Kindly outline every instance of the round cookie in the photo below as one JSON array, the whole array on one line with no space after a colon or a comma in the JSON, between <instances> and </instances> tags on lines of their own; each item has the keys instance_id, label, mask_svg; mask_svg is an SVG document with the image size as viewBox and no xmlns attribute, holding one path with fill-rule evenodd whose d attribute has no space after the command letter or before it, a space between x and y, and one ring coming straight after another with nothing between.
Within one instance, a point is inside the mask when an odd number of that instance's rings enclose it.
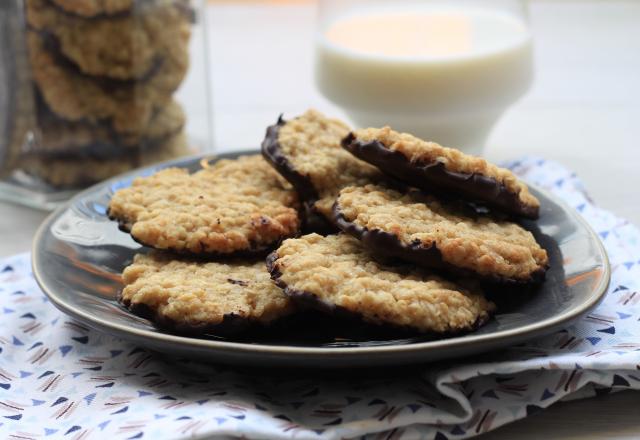
<instances>
[{"instance_id":1,"label":"round cookie","mask_svg":"<svg viewBox=\"0 0 640 440\"><path fill-rule=\"evenodd\" d=\"M54 4L66 12L88 18L90 18L102 15L113 15L130 12L134 4L134 0L49 0Z\"/></svg>"},{"instance_id":2,"label":"round cookie","mask_svg":"<svg viewBox=\"0 0 640 440\"><path fill-rule=\"evenodd\" d=\"M109 216L119 222L122 229L129 232L136 241L151 247L201 255L223 255L264 253L276 246L282 239L296 235L300 227L297 195L279 175L257 154L232 160L221 160L209 167L191 174L185 169L173 168L162 170L149 177L140 177L134 180L131 187L119 190L113 195L109 207Z\"/></svg>"},{"instance_id":3,"label":"round cookie","mask_svg":"<svg viewBox=\"0 0 640 440\"><path fill-rule=\"evenodd\" d=\"M349 127L339 120L327 118L316 110L309 110L302 115L289 121L280 118L276 124L269 127L262 145L262 152L265 159L271 163L277 171L291 183L303 199L313 205L314 209L328 219L332 219L331 208L340 189L346 186L370 183L381 178L381 173L369 164L355 158L340 147L340 142L349 132Z\"/></svg>"},{"instance_id":4,"label":"round cookie","mask_svg":"<svg viewBox=\"0 0 640 440\"><path fill-rule=\"evenodd\" d=\"M440 268L464 275L471 275L495 282L518 283L538 282L543 280L548 263L547 253L536 241L532 234L515 223L497 220L489 216L464 211L459 207L413 190L406 194L378 185L368 185L364 187L349 187L342 190L334 206L335 223L343 230L361 240L366 247L376 254L389 257L396 257L428 268Z\"/></svg>"},{"instance_id":5,"label":"round cookie","mask_svg":"<svg viewBox=\"0 0 640 440\"><path fill-rule=\"evenodd\" d=\"M422 332L451 333L473 330L488 320L495 306L484 298L481 292L475 285L451 282L422 270L401 266L384 266L373 260L356 239L344 234L325 236L311 234L295 239L285 240L281 246L267 258L267 265L273 280L291 297L321 310L359 316L366 322L409 328Z\"/></svg>"},{"instance_id":6,"label":"round cookie","mask_svg":"<svg viewBox=\"0 0 640 440\"><path fill-rule=\"evenodd\" d=\"M188 44L190 36L190 19L183 6L172 0L163 0L140 2L132 13L115 17L102 17L89 20L68 14L51 5L47 0L26 0L26 14L28 25L51 38L58 52L73 63L82 72L88 75L103 76L119 80L142 80L158 74L169 77L182 78L188 66Z\"/></svg>"},{"instance_id":7,"label":"round cookie","mask_svg":"<svg viewBox=\"0 0 640 440\"><path fill-rule=\"evenodd\" d=\"M370 128L353 131L342 142L343 147L357 157L374 165L386 173L411 185L429 192L436 190L453 193L515 215L536 219L539 214L539 202L529 191L527 186L508 170L494 165L479 157L467 155L455 149L443 147L435 143L424 141L409 134L396 132L388 127L380 128Z\"/></svg>"},{"instance_id":8,"label":"round cookie","mask_svg":"<svg viewBox=\"0 0 640 440\"><path fill-rule=\"evenodd\" d=\"M181 106L175 101L171 101L168 105L158 110L149 123L141 133L128 136L119 135L108 124L91 124L83 122L71 122L62 120L42 108L38 117L38 133L34 148L29 152L55 158L91 157L96 158L112 158L130 155L133 149L149 149L179 133L185 124L185 116Z\"/></svg>"},{"instance_id":9,"label":"round cookie","mask_svg":"<svg viewBox=\"0 0 640 440\"><path fill-rule=\"evenodd\" d=\"M149 254L139 254L134 257L134 262L123 270L124 287L119 298L122 304L134 313L151 319L158 327L178 333L194 335L213 334L224 335L235 334L256 326L265 326L293 312L294 306L281 290L271 282L263 260L243 261L210 262L177 258L169 254L155 251Z\"/></svg>"},{"instance_id":10,"label":"round cookie","mask_svg":"<svg viewBox=\"0 0 640 440\"><path fill-rule=\"evenodd\" d=\"M26 154L20 160L20 168L30 174L38 177L50 185L57 188L79 188L88 186L121 173L140 167L168 160L191 153L188 147L188 143L184 134L180 133L149 149L133 150L124 156L109 158L103 158L72 156L53 157L39 154Z\"/></svg>"},{"instance_id":11,"label":"round cookie","mask_svg":"<svg viewBox=\"0 0 640 440\"><path fill-rule=\"evenodd\" d=\"M181 81L183 76L166 76L159 73L145 82L137 83L121 83L115 84L88 77L65 67L59 63L56 57L45 48L45 43L42 37L30 31L27 38L29 50L29 55L33 77L48 108L61 118L76 122L81 121L93 123L104 122L109 123L116 132L124 136L139 136L149 124L156 110L165 106L171 101L171 94Z\"/></svg>"},{"instance_id":12,"label":"round cookie","mask_svg":"<svg viewBox=\"0 0 640 440\"><path fill-rule=\"evenodd\" d=\"M148 125L154 110L154 103L142 88L135 90L130 87L108 90L102 87L98 81L66 69L59 64L51 53L45 49L43 38L34 32L29 31L27 38L30 62L35 83L49 109L62 118L72 121L87 121L93 123L106 121L111 124L115 131L130 135L139 133Z\"/></svg>"}]
</instances>

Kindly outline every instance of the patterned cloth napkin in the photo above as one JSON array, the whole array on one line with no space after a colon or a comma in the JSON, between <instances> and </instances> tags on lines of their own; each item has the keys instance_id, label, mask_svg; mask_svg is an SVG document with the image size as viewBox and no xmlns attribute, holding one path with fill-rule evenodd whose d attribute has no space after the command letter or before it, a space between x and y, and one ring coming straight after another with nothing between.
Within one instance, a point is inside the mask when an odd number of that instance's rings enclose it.
<instances>
[{"instance_id":1,"label":"patterned cloth napkin","mask_svg":"<svg viewBox=\"0 0 640 440\"><path fill-rule=\"evenodd\" d=\"M555 193L577 209L599 233L609 253L614 274L607 297L595 311L572 326L554 334L504 351L399 374L390 368L383 374L344 373L309 377L304 371L284 372L249 371L163 357L88 328L63 315L49 303L32 278L28 255L19 255L0 261L0 431L3 438L22 439L60 438L67 439L142 439L218 438L222 436L279 439L336 439L360 436L372 439L398 439L402 438L451 439L469 438L534 413L562 399L584 397L625 389L640 389L640 232L634 226L593 205L576 176L555 163L529 158L508 165L521 176Z\"/></svg>"}]
</instances>

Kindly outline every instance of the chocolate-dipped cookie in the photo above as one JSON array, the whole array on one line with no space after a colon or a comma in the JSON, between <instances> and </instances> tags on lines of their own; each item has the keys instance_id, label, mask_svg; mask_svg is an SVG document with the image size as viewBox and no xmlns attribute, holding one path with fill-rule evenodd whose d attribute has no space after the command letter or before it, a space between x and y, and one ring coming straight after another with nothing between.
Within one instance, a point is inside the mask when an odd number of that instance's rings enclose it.
<instances>
[{"instance_id":1,"label":"chocolate-dipped cookie","mask_svg":"<svg viewBox=\"0 0 640 440\"><path fill-rule=\"evenodd\" d=\"M82 73L94 76L102 76L118 80L146 80L161 70L165 76L182 77L188 66L188 44L190 36L190 16L186 13L183 5L174 0L160 0L139 2L134 12L122 15L98 17L90 20L67 13L51 4L49 0L25 0L27 22L32 28L48 38L56 52L74 65Z\"/></svg>"},{"instance_id":2,"label":"chocolate-dipped cookie","mask_svg":"<svg viewBox=\"0 0 640 440\"><path fill-rule=\"evenodd\" d=\"M322 311L360 317L366 322L409 329L426 333L449 334L475 329L488 320L495 306L485 299L480 289L472 283L448 281L427 271L404 266L384 266L372 259L358 240L345 234L322 236L314 233L295 239L285 240L282 245L267 258L267 265L273 279L291 298Z\"/></svg>"},{"instance_id":3,"label":"chocolate-dipped cookie","mask_svg":"<svg viewBox=\"0 0 640 440\"><path fill-rule=\"evenodd\" d=\"M294 306L281 290L272 283L262 260L231 260L223 262L210 262L179 258L170 254L154 251L149 254L137 254L132 264L125 268L123 275L124 286L119 299L122 304L134 313L149 319L159 327L177 333L195 335L211 334L220 335L237 334L257 326L266 326L293 312Z\"/></svg>"},{"instance_id":4,"label":"chocolate-dipped cookie","mask_svg":"<svg viewBox=\"0 0 640 440\"><path fill-rule=\"evenodd\" d=\"M109 203L108 216L117 221L122 229L129 232L135 240L147 246L189 254L223 256L265 253L279 244L282 239L296 235L300 228L298 194L258 155L250 155L231 160L220 160L209 167L191 174L186 169L174 168L164 169L150 176L136 178L130 187L118 190Z\"/></svg>"},{"instance_id":5,"label":"chocolate-dipped cookie","mask_svg":"<svg viewBox=\"0 0 640 440\"><path fill-rule=\"evenodd\" d=\"M72 122L61 119L47 110L44 103L40 103L37 121L38 128L35 141L28 152L56 159L69 157L108 158L121 157L134 154L140 151L148 151L170 139L182 131L185 123L185 115L180 105L175 101L170 101L168 105L162 107L153 115L147 127L139 133L128 136L120 135L107 123Z\"/></svg>"},{"instance_id":6,"label":"chocolate-dipped cookie","mask_svg":"<svg viewBox=\"0 0 640 440\"><path fill-rule=\"evenodd\" d=\"M405 194L383 186L369 185L362 187L349 187L342 190L334 206L335 223L344 231L357 238L374 253L381 256L399 258L428 268L445 269L453 273L478 277L490 281L504 283L529 283L542 281L548 264L547 253L536 241L531 233L515 223L476 213L470 209L466 210L452 202L444 202L434 197L412 190Z\"/></svg>"},{"instance_id":7,"label":"chocolate-dipped cookie","mask_svg":"<svg viewBox=\"0 0 640 440\"><path fill-rule=\"evenodd\" d=\"M374 165L386 173L411 185L429 192L437 191L456 194L471 201L478 202L514 215L535 219L539 216L539 202L529 191L527 186L508 170L494 165L481 158L465 154L455 149L443 147L435 143L424 141L409 134L396 132L388 127L380 128L368 128L352 132L342 141L342 146L357 157Z\"/></svg>"},{"instance_id":8,"label":"chocolate-dipped cookie","mask_svg":"<svg viewBox=\"0 0 640 440\"><path fill-rule=\"evenodd\" d=\"M25 154L21 157L19 163L21 168L28 173L38 177L53 187L64 189L68 189L84 187L132 169L190 154L189 146L184 133L179 133L149 148L134 149L109 157L97 155L65 154L43 154L39 151Z\"/></svg>"},{"instance_id":9,"label":"chocolate-dipped cookie","mask_svg":"<svg viewBox=\"0 0 640 440\"><path fill-rule=\"evenodd\" d=\"M263 156L285 178L292 184L303 200L312 205L315 210L328 219L332 219L331 208L340 189L350 185L359 185L374 182L381 178L381 174L375 167L355 158L347 152L340 148L340 142L349 132L349 127L341 121L328 118L313 109L298 117L285 122L281 117L276 124L269 127L262 145Z\"/></svg>"},{"instance_id":10,"label":"chocolate-dipped cookie","mask_svg":"<svg viewBox=\"0 0 640 440\"><path fill-rule=\"evenodd\" d=\"M160 70L147 80L140 82L127 82L107 80L86 76L64 62L47 48L46 38L30 30L27 37L31 69L34 81L47 107L60 118L75 122L107 123L121 136L138 136L146 130L157 111L171 102L171 96L182 80L187 68L186 64L181 68L174 71L167 65L163 65L168 71Z\"/></svg>"}]
</instances>

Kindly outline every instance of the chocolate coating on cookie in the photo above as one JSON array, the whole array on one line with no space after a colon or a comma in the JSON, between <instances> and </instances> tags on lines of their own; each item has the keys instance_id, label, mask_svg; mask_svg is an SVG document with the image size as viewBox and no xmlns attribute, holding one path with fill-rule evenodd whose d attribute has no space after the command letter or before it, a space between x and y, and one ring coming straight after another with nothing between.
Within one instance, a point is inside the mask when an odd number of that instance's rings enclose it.
<instances>
[{"instance_id":1,"label":"chocolate coating on cookie","mask_svg":"<svg viewBox=\"0 0 640 440\"><path fill-rule=\"evenodd\" d=\"M520 284L543 282L548 263L548 256L530 233L517 224L478 213L459 203L440 200L413 190L403 194L384 186L368 185L360 188L352 187L344 188L333 207L335 221L339 228L358 239L376 255L386 258L398 258L424 267L447 271L458 276L475 277L492 283Z\"/></svg>"},{"instance_id":2,"label":"chocolate coating on cookie","mask_svg":"<svg viewBox=\"0 0 640 440\"><path fill-rule=\"evenodd\" d=\"M130 12L134 5L134 0L50 0L57 7L68 13L77 15L86 18L93 18L103 16L112 16Z\"/></svg>"},{"instance_id":3,"label":"chocolate coating on cookie","mask_svg":"<svg viewBox=\"0 0 640 440\"><path fill-rule=\"evenodd\" d=\"M280 114L276 124L272 125L267 128L266 134L261 146L262 155L285 179L291 183L300 196L302 200L311 201L318 199L318 194L313 185L310 178L298 172L288 158L284 154L278 140L280 128L285 125L286 122Z\"/></svg>"},{"instance_id":4,"label":"chocolate coating on cookie","mask_svg":"<svg viewBox=\"0 0 640 440\"><path fill-rule=\"evenodd\" d=\"M190 323L186 323L169 318L158 313L149 306L141 303L134 304L129 300L122 299L122 291L117 298L119 303L135 315L151 321L158 328L171 333L194 337L206 335L227 336L235 336L251 330L257 326L255 323L232 313L223 315L222 322L215 324L211 324L202 322Z\"/></svg>"},{"instance_id":5,"label":"chocolate coating on cookie","mask_svg":"<svg viewBox=\"0 0 640 440\"><path fill-rule=\"evenodd\" d=\"M429 162L413 161L400 151L389 149L378 139L363 141L352 132L342 140L342 146L357 157L376 166L384 172L411 185L429 192L439 191L452 192L469 199L504 211L508 213L532 219L537 219L539 215L539 205L532 203L524 203L520 198L518 193L511 190L504 184L489 176L473 172L460 172L449 170L443 162L437 161Z\"/></svg>"},{"instance_id":6,"label":"chocolate coating on cookie","mask_svg":"<svg viewBox=\"0 0 640 440\"><path fill-rule=\"evenodd\" d=\"M271 278L276 285L283 290L286 295L294 300L303 308L310 308L330 315L334 315L343 318L353 320L361 320L362 316L345 308L329 302L323 301L316 295L310 292L289 287L281 278L282 274L279 269L277 264L278 256L277 251L273 251L267 256L265 261L267 270L270 274Z\"/></svg>"}]
</instances>

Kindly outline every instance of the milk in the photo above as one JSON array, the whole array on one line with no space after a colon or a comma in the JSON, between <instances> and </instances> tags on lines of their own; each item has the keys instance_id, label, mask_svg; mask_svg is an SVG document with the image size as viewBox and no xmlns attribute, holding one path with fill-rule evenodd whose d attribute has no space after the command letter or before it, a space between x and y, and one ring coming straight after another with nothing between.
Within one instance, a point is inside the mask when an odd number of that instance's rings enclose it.
<instances>
[{"instance_id":1,"label":"milk","mask_svg":"<svg viewBox=\"0 0 640 440\"><path fill-rule=\"evenodd\" d=\"M527 91L532 79L532 54L531 37L527 27L519 18L503 12L470 8L415 8L389 11L356 11L328 22L320 29L316 49L316 81L321 92L332 101L345 109L357 126L390 126L445 145L479 152L493 124L506 108Z\"/></svg>"}]
</instances>

